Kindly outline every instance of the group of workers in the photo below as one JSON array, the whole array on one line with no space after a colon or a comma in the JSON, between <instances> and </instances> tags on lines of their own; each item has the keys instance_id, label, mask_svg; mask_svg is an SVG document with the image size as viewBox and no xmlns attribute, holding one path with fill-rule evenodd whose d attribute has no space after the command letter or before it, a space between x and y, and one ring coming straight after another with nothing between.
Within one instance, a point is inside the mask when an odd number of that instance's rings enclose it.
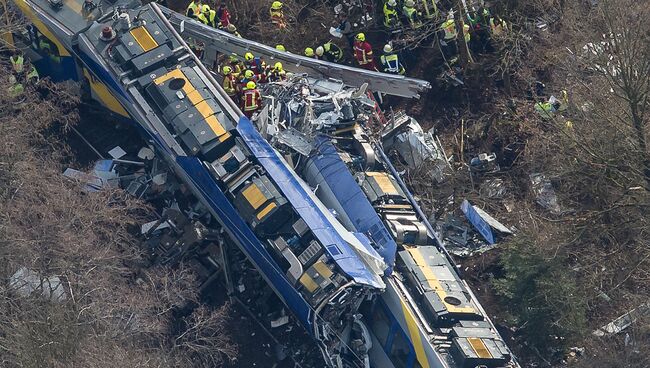
<instances>
[{"instance_id":1,"label":"group of workers","mask_svg":"<svg viewBox=\"0 0 650 368\"><path fill-rule=\"evenodd\" d=\"M9 83L8 92L10 96L15 97L20 96L24 91L27 84L35 84L39 82L39 74L35 66L29 62L29 60L25 58L23 54L19 52L15 52L8 58L11 64L12 72L9 77Z\"/></svg>"},{"instance_id":2,"label":"group of workers","mask_svg":"<svg viewBox=\"0 0 650 368\"><path fill-rule=\"evenodd\" d=\"M223 87L230 97L239 102L245 114L251 116L261 108L261 97L257 84L281 80L287 76L280 62L268 67L264 61L248 52L242 61L235 55L231 56L227 64L219 69L224 77ZM373 49L364 32L355 32L351 23L346 14L340 10L335 12L336 18L336 27L333 34L347 40L354 60L359 67L368 70L401 75L407 72L391 41L386 42L382 49L383 53L376 59ZM426 20L433 25L439 19L440 13L435 0L381 0L383 7L383 25L391 29L407 25L414 29L421 28ZM507 25L501 18L492 15L486 7L480 7L478 11L467 14L467 19L462 19L462 29L465 40L472 50L479 52L491 49L491 39L501 35L507 30ZM215 11L202 2L211 0L192 0L187 9L186 15L213 27L225 30L241 37L232 21L227 5L222 0ZM449 10L442 24L434 28L439 38L443 53L448 63L452 64L458 54L456 21L453 10ZM331 40L314 47L304 48L303 56L338 63L346 62L345 50ZM288 25L284 12L284 3L276 0L271 2L269 10L269 22L279 30L286 30ZM283 52L287 51L283 45L277 44L276 49ZM197 52L202 52L201 47L197 47Z\"/></svg>"},{"instance_id":3,"label":"group of workers","mask_svg":"<svg viewBox=\"0 0 650 368\"><path fill-rule=\"evenodd\" d=\"M232 22L229 10L225 2L222 2L218 5L217 10L213 10L210 5L202 3L203 0L192 0L192 1L187 8L186 12L186 16L197 20L209 26L223 30L240 37L242 37L236 26Z\"/></svg>"},{"instance_id":4,"label":"group of workers","mask_svg":"<svg viewBox=\"0 0 650 368\"><path fill-rule=\"evenodd\" d=\"M244 61L240 60L237 55L231 55L221 69L224 78L222 86L225 91L236 103L238 102L242 110L247 117L251 118L255 112L259 111L262 107L262 101L258 86L260 84L271 82L278 82L286 79L286 73L281 62L276 62L273 66L267 65L265 61L249 52L244 55Z\"/></svg>"}]
</instances>

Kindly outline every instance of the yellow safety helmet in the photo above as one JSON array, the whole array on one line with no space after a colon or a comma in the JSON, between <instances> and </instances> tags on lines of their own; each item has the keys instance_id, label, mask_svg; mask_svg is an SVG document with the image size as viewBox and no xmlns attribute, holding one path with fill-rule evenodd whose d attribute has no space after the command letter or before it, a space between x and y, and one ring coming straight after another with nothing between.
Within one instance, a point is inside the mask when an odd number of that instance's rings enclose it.
<instances>
[{"instance_id":1,"label":"yellow safety helmet","mask_svg":"<svg viewBox=\"0 0 650 368\"><path fill-rule=\"evenodd\" d=\"M253 81L249 81L248 83L247 81L246 88L249 89L255 89L256 87L256 83Z\"/></svg>"},{"instance_id":2,"label":"yellow safety helmet","mask_svg":"<svg viewBox=\"0 0 650 368\"><path fill-rule=\"evenodd\" d=\"M229 66L224 66L222 69L222 71L224 75L228 75L232 72L232 68Z\"/></svg>"},{"instance_id":3,"label":"yellow safety helmet","mask_svg":"<svg viewBox=\"0 0 650 368\"><path fill-rule=\"evenodd\" d=\"M315 51L316 55L321 56L324 54L324 48L322 46L318 46Z\"/></svg>"},{"instance_id":4,"label":"yellow safety helmet","mask_svg":"<svg viewBox=\"0 0 650 368\"><path fill-rule=\"evenodd\" d=\"M283 5L283 3L279 1L274 1L271 6L271 9L274 10L278 10L282 9Z\"/></svg>"},{"instance_id":5,"label":"yellow safety helmet","mask_svg":"<svg viewBox=\"0 0 650 368\"><path fill-rule=\"evenodd\" d=\"M244 77L248 79L249 79L253 78L255 74L254 73L252 70L246 70L244 73Z\"/></svg>"},{"instance_id":6,"label":"yellow safety helmet","mask_svg":"<svg viewBox=\"0 0 650 368\"><path fill-rule=\"evenodd\" d=\"M279 44L275 46L275 49L280 51L285 52L286 50L284 46L280 44Z\"/></svg>"},{"instance_id":7,"label":"yellow safety helmet","mask_svg":"<svg viewBox=\"0 0 650 368\"><path fill-rule=\"evenodd\" d=\"M331 42L328 42L323 45L324 51L325 51L329 52L331 48Z\"/></svg>"},{"instance_id":8,"label":"yellow safety helmet","mask_svg":"<svg viewBox=\"0 0 650 368\"><path fill-rule=\"evenodd\" d=\"M313 57L314 55L314 50L312 48L308 47L304 49L304 55L308 57Z\"/></svg>"},{"instance_id":9,"label":"yellow safety helmet","mask_svg":"<svg viewBox=\"0 0 650 368\"><path fill-rule=\"evenodd\" d=\"M355 37L356 40L359 41L365 41L366 37L365 39L365 34L363 33L358 33Z\"/></svg>"},{"instance_id":10,"label":"yellow safety helmet","mask_svg":"<svg viewBox=\"0 0 650 368\"><path fill-rule=\"evenodd\" d=\"M254 59L254 55L252 53L248 52L246 53L245 54L245 60L250 61Z\"/></svg>"},{"instance_id":11,"label":"yellow safety helmet","mask_svg":"<svg viewBox=\"0 0 650 368\"><path fill-rule=\"evenodd\" d=\"M202 5L202 11L203 13L207 13L211 10L209 5Z\"/></svg>"},{"instance_id":12,"label":"yellow safety helmet","mask_svg":"<svg viewBox=\"0 0 650 368\"><path fill-rule=\"evenodd\" d=\"M274 69L278 71L283 71L283 66L281 62L276 62L274 66Z\"/></svg>"}]
</instances>

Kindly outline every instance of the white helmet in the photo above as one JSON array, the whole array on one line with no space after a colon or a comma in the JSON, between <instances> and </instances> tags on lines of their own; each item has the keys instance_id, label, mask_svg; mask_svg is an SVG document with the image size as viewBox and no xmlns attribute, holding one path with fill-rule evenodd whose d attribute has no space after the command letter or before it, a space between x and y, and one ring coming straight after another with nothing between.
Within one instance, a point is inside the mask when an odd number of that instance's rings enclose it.
<instances>
[{"instance_id":1,"label":"white helmet","mask_svg":"<svg viewBox=\"0 0 650 368\"><path fill-rule=\"evenodd\" d=\"M393 6L397 6L397 4L396 0L388 0L387 4L388 2L388 5L395 7Z\"/></svg>"},{"instance_id":2,"label":"white helmet","mask_svg":"<svg viewBox=\"0 0 650 368\"><path fill-rule=\"evenodd\" d=\"M411 8L415 6L415 2L412 0L406 0L405 2L405 6Z\"/></svg>"},{"instance_id":3,"label":"white helmet","mask_svg":"<svg viewBox=\"0 0 650 368\"><path fill-rule=\"evenodd\" d=\"M390 44L386 44L383 49L384 52L387 53L391 53L393 50L392 46Z\"/></svg>"},{"instance_id":4,"label":"white helmet","mask_svg":"<svg viewBox=\"0 0 650 368\"><path fill-rule=\"evenodd\" d=\"M316 55L321 56L324 54L324 48L322 46L318 46L315 51Z\"/></svg>"},{"instance_id":5,"label":"white helmet","mask_svg":"<svg viewBox=\"0 0 650 368\"><path fill-rule=\"evenodd\" d=\"M454 13L453 8L452 11L451 9L447 15L447 20L453 20L454 18Z\"/></svg>"}]
</instances>

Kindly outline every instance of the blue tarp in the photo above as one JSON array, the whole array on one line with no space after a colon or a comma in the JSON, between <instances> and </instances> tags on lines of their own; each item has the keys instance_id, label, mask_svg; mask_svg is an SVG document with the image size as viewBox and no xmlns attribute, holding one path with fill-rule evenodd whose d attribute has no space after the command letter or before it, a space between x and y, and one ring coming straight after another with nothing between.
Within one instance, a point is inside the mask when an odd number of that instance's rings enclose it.
<instances>
[{"instance_id":1,"label":"blue tarp","mask_svg":"<svg viewBox=\"0 0 650 368\"><path fill-rule=\"evenodd\" d=\"M301 216L314 235L325 247L329 257L335 261L342 271L358 283L378 288L383 288L381 280L370 270L359 256L335 229L333 225L304 189L295 173L286 167L277 153L270 145L258 132L251 122L245 117L241 117L237 126L237 130L252 153L274 181L278 188L292 205L297 213ZM370 251L381 258L375 251Z\"/></svg>"}]
</instances>

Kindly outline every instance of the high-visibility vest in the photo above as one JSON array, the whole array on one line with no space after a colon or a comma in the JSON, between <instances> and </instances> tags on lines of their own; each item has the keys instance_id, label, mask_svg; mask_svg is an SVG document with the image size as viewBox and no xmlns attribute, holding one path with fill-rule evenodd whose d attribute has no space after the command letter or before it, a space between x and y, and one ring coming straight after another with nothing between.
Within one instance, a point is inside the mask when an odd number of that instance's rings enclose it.
<instances>
[{"instance_id":1,"label":"high-visibility vest","mask_svg":"<svg viewBox=\"0 0 650 368\"><path fill-rule=\"evenodd\" d=\"M260 98L260 94L258 90L256 89L249 89L244 91L243 96L243 110L246 111L253 111L257 109L258 109L259 105L258 104L258 99Z\"/></svg>"},{"instance_id":2,"label":"high-visibility vest","mask_svg":"<svg viewBox=\"0 0 650 368\"><path fill-rule=\"evenodd\" d=\"M193 18L197 18L201 13L201 6L200 2L197 2L193 0L187 7L186 16Z\"/></svg>"},{"instance_id":3,"label":"high-visibility vest","mask_svg":"<svg viewBox=\"0 0 650 368\"><path fill-rule=\"evenodd\" d=\"M49 42L43 39L42 38L39 42L39 48L44 51L47 51L47 53L52 61L58 63L61 61L60 57L54 53L51 46Z\"/></svg>"},{"instance_id":4,"label":"high-visibility vest","mask_svg":"<svg viewBox=\"0 0 650 368\"><path fill-rule=\"evenodd\" d=\"M284 19L284 15L282 10L278 10L270 9L270 15L272 23L282 28L287 26Z\"/></svg>"},{"instance_id":5,"label":"high-visibility vest","mask_svg":"<svg viewBox=\"0 0 650 368\"><path fill-rule=\"evenodd\" d=\"M11 56L10 59L14 72L18 73L22 73L24 69L24 58L21 54L16 56Z\"/></svg>"},{"instance_id":6,"label":"high-visibility vest","mask_svg":"<svg viewBox=\"0 0 650 368\"><path fill-rule=\"evenodd\" d=\"M340 61L343 57L343 52L340 47L330 41L330 42L325 43L323 46L326 58L330 61L336 61L336 62Z\"/></svg>"},{"instance_id":7,"label":"high-visibility vest","mask_svg":"<svg viewBox=\"0 0 650 368\"><path fill-rule=\"evenodd\" d=\"M210 24L209 23L209 21L205 14L201 12L197 15L196 19L200 21L206 25Z\"/></svg>"},{"instance_id":8,"label":"high-visibility vest","mask_svg":"<svg viewBox=\"0 0 650 368\"><path fill-rule=\"evenodd\" d=\"M399 74L403 74L403 69L400 64L398 55L394 53L389 53L381 56L380 60L384 67L384 71L388 73Z\"/></svg>"},{"instance_id":9,"label":"high-visibility vest","mask_svg":"<svg viewBox=\"0 0 650 368\"><path fill-rule=\"evenodd\" d=\"M443 38L447 41L453 40L456 38L457 34L455 26L455 20L451 19L446 21L442 24L442 30L443 28L445 34Z\"/></svg>"},{"instance_id":10,"label":"high-visibility vest","mask_svg":"<svg viewBox=\"0 0 650 368\"><path fill-rule=\"evenodd\" d=\"M11 86L8 89L8 91L11 97L16 97L20 95L24 92L24 85L21 83L16 82Z\"/></svg>"},{"instance_id":11,"label":"high-visibility vest","mask_svg":"<svg viewBox=\"0 0 650 368\"><path fill-rule=\"evenodd\" d=\"M36 68L32 65L30 70L26 77L28 83L32 80L34 80L34 83L38 83L40 79L39 74Z\"/></svg>"},{"instance_id":12,"label":"high-visibility vest","mask_svg":"<svg viewBox=\"0 0 650 368\"><path fill-rule=\"evenodd\" d=\"M414 7L410 7L404 6L403 9L404 14L407 18L412 28L417 28L421 26L422 25L419 19L420 14L418 14L418 12Z\"/></svg>"},{"instance_id":13,"label":"high-visibility vest","mask_svg":"<svg viewBox=\"0 0 650 368\"><path fill-rule=\"evenodd\" d=\"M465 42L470 42L471 38L470 30L470 26L466 24L464 24L463 27L463 31Z\"/></svg>"},{"instance_id":14,"label":"high-visibility vest","mask_svg":"<svg viewBox=\"0 0 650 368\"><path fill-rule=\"evenodd\" d=\"M232 97L236 95L235 77L231 74L224 76L223 87L223 88L228 95L228 96Z\"/></svg>"},{"instance_id":15,"label":"high-visibility vest","mask_svg":"<svg viewBox=\"0 0 650 368\"><path fill-rule=\"evenodd\" d=\"M424 7L426 16L427 19L431 19L438 16L438 11L436 3L436 0L422 0L422 3Z\"/></svg>"},{"instance_id":16,"label":"high-visibility vest","mask_svg":"<svg viewBox=\"0 0 650 368\"><path fill-rule=\"evenodd\" d=\"M383 8L384 18L384 24L386 27L390 27L395 26L398 21L398 14L396 10L392 7L387 4L389 3L385 3Z\"/></svg>"},{"instance_id":17,"label":"high-visibility vest","mask_svg":"<svg viewBox=\"0 0 650 368\"><path fill-rule=\"evenodd\" d=\"M494 36L498 36L504 33L505 30L507 30L507 26L506 22L502 20L501 24L497 24L494 22L494 18L490 18L490 27L491 31Z\"/></svg>"}]
</instances>

